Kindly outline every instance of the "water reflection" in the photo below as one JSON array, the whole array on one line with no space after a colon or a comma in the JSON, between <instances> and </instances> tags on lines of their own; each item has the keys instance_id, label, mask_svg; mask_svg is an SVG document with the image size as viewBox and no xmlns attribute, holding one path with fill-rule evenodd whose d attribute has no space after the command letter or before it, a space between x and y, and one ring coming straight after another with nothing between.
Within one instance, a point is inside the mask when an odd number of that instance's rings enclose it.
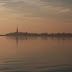
<instances>
[{"instance_id":1,"label":"water reflection","mask_svg":"<svg viewBox=\"0 0 72 72\"><path fill-rule=\"evenodd\" d=\"M4 57L4 61L3 64L0 64L0 71L5 72L72 72L72 64L61 64L51 65L40 63L36 63L34 62L33 64L32 60L31 62L29 58L7 58L5 59ZM34 60L35 60L35 59L34 58Z\"/></svg>"},{"instance_id":2,"label":"water reflection","mask_svg":"<svg viewBox=\"0 0 72 72\"><path fill-rule=\"evenodd\" d=\"M38 37L30 36L31 37L27 36L6 36L7 39L13 39L17 40L15 39L22 40L30 40L28 39L33 40L37 40Z\"/></svg>"},{"instance_id":3,"label":"water reflection","mask_svg":"<svg viewBox=\"0 0 72 72\"><path fill-rule=\"evenodd\" d=\"M16 40L17 44L18 42L18 40L38 40L39 39L44 40L48 40L48 38L52 40L71 40L72 38L72 37L47 37L43 36L39 37L29 36L6 36L7 39L11 39Z\"/></svg>"},{"instance_id":4,"label":"water reflection","mask_svg":"<svg viewBox=\"0 0 72 72\"><path fill-rule=\"evenodd\" d=\"M18 46L19 39L20 40L37 40L37 37L31 36L32 37L26 36L6 36L7 40L8 39L16 40L17 48Z\"/></svg>"},{"instance_id":5,"label":"water reflection","mask_svg":"<svg viewBox=\"0 0 72 72\"><path fill-rule=\"evenodd\" d=\"M7 40L8 39L16 40L16 44L18 49L18 43L20 39L21 41L24 40L49 40L47 39L54 40L59 40L57 41L62 40L63 40L64 43L64 40L71 40L72 38L72 37L51 37L43 36L39 37L29 36L6 36Z\"/></svg>"},{"instance_id":6,"label":"water reflection","mask_svg":"<svg viewBox=\"0 0 72 72\"><path fill-rule=\"evenodd\" d=\"M63 37L65 38L61 37L30 37L24 36L26 37L20 36L9 36L5 37L1 37L0 40L0 72L72 72L72 39L71 37L67 38L69 37Z\"/></svg>"}]
</instances>

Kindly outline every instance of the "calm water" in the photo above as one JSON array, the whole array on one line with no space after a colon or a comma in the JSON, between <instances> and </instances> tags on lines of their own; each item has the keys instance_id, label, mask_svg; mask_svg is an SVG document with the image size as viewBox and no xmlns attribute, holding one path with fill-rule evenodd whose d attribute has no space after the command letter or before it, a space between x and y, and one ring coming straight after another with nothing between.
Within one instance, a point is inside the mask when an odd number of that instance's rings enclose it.
<instances>
[{"instance_id":1,"label":"calm water","mask_svg":"<svg viewBox=\"0 0 72 72\"><path fill-rule=\"evenodd\" d=\"M0 37L0 72L72 72L72 39L70 38L43 38L27 37Z\"/></svg>"}]
</instances>

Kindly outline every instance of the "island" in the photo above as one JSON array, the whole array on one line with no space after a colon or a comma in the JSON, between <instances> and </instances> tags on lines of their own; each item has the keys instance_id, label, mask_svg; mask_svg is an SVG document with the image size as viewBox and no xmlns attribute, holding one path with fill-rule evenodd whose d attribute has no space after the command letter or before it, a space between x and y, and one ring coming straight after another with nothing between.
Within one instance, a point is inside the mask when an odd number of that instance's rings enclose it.
<instances>
[{"instance_id":1,"label":"island","mask_svg":"<svg viewBox=\"0 0 72 72\"><path fill-rule=\"evenodd\" d=\"M72 37L72 33L63 33L65 32L61 33L49 33L51 34L45 33L39 33L41 34L37 33L33 33L23 32L19 32L18 28L17 26L16 32L10 33L8 33L4 35L0 35L1 36L30 36L41 37L39 36L44 37L42 36L49 37Z\"/></svg>"}]
</instances>

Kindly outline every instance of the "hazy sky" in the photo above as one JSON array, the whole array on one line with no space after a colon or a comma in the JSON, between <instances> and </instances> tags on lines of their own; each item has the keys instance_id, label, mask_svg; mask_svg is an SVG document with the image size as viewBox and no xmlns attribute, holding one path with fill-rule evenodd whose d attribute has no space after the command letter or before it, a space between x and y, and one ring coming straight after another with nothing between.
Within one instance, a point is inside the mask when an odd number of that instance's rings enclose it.
<instances>
[{"instance_id":1,"label":"hazy sky","mask_svg":"<svg viewBox=\"0 0 72 72\"><path fill-rule=\"evenodd\" d=\"M72 0L0 0L0 34L3 34L16 31L17 25L18 23L19 31L28 32L38 32L36 33L46 32L50 33L55 32L72 32Z\"/></svg>"}]
</instances>

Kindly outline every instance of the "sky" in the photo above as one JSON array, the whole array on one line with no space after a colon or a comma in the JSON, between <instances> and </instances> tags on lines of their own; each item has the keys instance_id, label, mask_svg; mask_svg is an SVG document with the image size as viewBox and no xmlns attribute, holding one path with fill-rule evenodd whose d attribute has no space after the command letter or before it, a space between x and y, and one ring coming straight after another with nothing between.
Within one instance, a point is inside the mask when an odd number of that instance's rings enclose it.
<instances>
[{"instance_id":1,"label":"sky","mask_svg":"<svg viewBox=\"0 0 72 72\"><path fill-rule=\"evenodd\" d=\"M51 33L66 32L72 33L72 0L0 0L0 34L7 34L5 33L15 32L18 25L19 31L23 32L38 33L45 33L43 32Z\"/></svg>"}]
</instances>

